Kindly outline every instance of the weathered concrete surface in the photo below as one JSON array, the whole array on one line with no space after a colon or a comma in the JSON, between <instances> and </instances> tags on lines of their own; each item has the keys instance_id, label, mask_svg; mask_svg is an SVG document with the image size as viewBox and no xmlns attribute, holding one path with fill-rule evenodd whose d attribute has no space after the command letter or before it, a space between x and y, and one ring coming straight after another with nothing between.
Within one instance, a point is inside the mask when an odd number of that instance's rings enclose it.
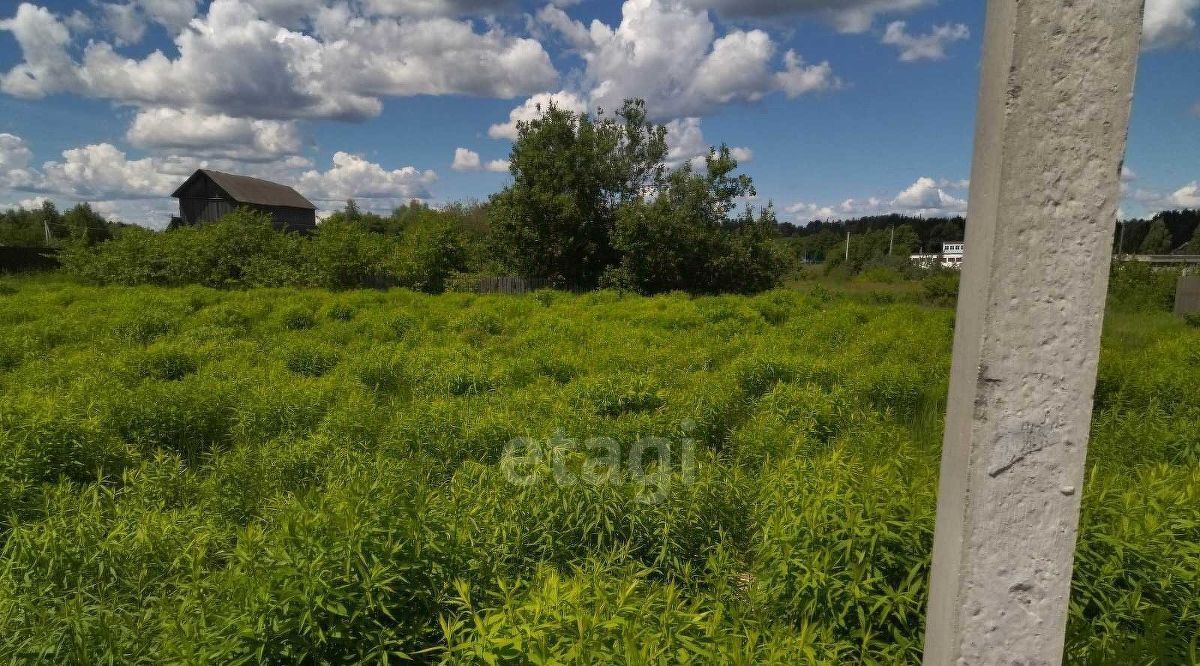
<instances>
[{"instance_id":1,"label":"weathered concrete surface","mask_svg":"<svg viewBox=\"0 0 1200 666\"><path fill-rule=\"evenodd\" d=\"M1112 239L1119 200L1119 185L1142 22L1143 0L989 0L963 278L959 304L942 466L925 657L925 664L1058 664L1061 659Z\"/></svg>"},{"instance_id":2,"label":"weathered concrete surface","mask_svg":"<svg viewBox=\"0 0 1200 666\"><path fill-rule=\"evenodd\" d=\"M1180 277L1177 289L1175 307L1175 313L1180 315L1200 313L1200 275L1185 275Z\"/></svg>"}]
</instances>

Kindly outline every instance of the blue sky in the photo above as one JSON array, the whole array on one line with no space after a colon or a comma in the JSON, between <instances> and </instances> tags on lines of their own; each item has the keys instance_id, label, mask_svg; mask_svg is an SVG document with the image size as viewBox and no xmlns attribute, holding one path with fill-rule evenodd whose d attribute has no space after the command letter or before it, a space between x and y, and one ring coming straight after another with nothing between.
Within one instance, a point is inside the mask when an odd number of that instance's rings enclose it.
<instances>
[{"instance_id":1,"label":"blue sky","mask_svg":"<svg viewBox=\"0 0 1200 666\"><path fill-rule=\"evenodd\" d=\"M629 95L647 99L652 113L670 128L673 164L695 159L713 144L730 144L758 185L760 203L774 201L783 219L795 221L896 211L917 214L952 214L964 211L985 3L939 0L446 0L40 0L40 3L0 3L0 206L89 200L111 216L161 227L172 212L171 189L198 166L258 175L293 184L327 211L351 197L378 211L414 197L435 203L485 197L504 186L512 123L548 99L574 109L612 108ZM1149 0L1129 148L1123 212L1131 217L1200 203L1200 51L1197 47L1200 0Z\"/></svg>"}]
</instances>

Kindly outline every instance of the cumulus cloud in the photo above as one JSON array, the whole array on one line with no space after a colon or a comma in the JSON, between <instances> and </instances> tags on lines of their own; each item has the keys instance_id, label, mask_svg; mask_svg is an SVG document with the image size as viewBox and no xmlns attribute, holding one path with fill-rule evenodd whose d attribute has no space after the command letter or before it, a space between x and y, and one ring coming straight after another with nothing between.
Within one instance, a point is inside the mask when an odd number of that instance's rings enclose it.
<instances>
[{"instance_id":1,"label":"cumulus cloud","mask_svg":"<svg viewBox=\"0 0 1200 666\"><path fill-rule=\"evenodd\" d=\"M509 160L497 159L484 163L478 153L465 148L456 148L452 169L459 172L484 171L496 173L505 173L509 171L510 164Z\"/></svg>"},{"instance_id":2,"label":"cumulus cloud","mask_svg":"<svg viewBox=\"0 0 1200 666\"><path fill-rule=\"evenodd\" d=\"M487 171L494 173L507 173L510 171L511 163L509 160L501 159L487 161L483 168Z\"/></svg>"},{"instance_id":3,"label":"cumulus cloud","mask_svg":"<svg viewBox=\"0 0 1200 666\"><path fill-rule=\"evenodd\" d=\"M862 33L870 30L877 15L909 11L932 4L934 0L687 0L688 5L699 8L716 10L722 17L733 19L768 20L806 16L822 17L832 22L839 31L846 33Z\"/></svg>"},{"instance_id":4,"label":"cumulus cloud","mask_svg":"<svg viewBox=\"0 0 1200 666\"><path fill-rule=\"evenodd\" d=\"M1195 208L1200 209L1200 181L1197 181L1183 187L1172 193L1167 199L1168 207L1175 208Z\"/></svg>"},{"instance_id":5,"label":"cumulus cloud","mask_svg":"<svg viewBox=\"0 0 1200 666\"><path fill-rule=\"evenodd\" d=\"M103 26L117 38L118 44L134 44L141 41L150 22L162 25L171 34L176 34L188 24L196 12L196 0L129 0L125 2L105 2L100 5ZM90 22L84 23L87 18L77 11L64 22L73 29L90 27Z\"/></svg>"},{"instance_id":6,"label":"cumulus cloud","mask_svg":"<svg viewBox=\"0 0 1200 666\"><path fill-rule=\"evenodd\" d=\"M512 10L515 6L514 0L365 0L364 4L368 13L392 16L408 15L429 16L457 16L494 14Z\"/></svg>"},{"instance_id":7,"label":"cumulus cloud","mask_svg":"<svg viewBox=\"0 0 1200 666\"><path fill-rule=\"evenodd\" d=\"M119 45L135 44L141 41L145 33L147 23L134 3L127 4L107 4L103 6L104 27L115 36Z\"/></svg>"},{"instance_id":8,"label":"cumulus cloud","mask_svg":"<svg viewBox=\"0 0 1200 666\"><path fill-rule=\"evenodd\" d=\"M1200 5L1200 0L1147 0L1145 10L1143 47L1149 50L1181 45L1194 40L1197 23L1194 16Z\"/></svg>"},{"instance_id":9,"label":"cumulus cloud","mask_svg":"<svg viewBox=\"0 0 1200 666\"><path fill-rule=\"evenodd\" d=\"M764 30L732 30L719 37L706 9L692 7L681 0L625 0L620 23L614 27L595 19L589 27L570 18L562 9L549 5L538 13L538 20L562 36L585 62L579 96L587 99L591 105L609 109L618 108L626 98L645 98L651 112L661 119L697 116L720 105L737 101L754 102L773 92L782 91L793 97L841 86L828 63L808 65L793 50L783 55L783 69L777 69L778 47Z\"/></svg>"},{"instance_id":10,"label":"cumulus cloud","mask_svg":"<svg viewBox=\"0 0 1200 666\"><path fill-rule=\"evenodd\" d=\"M411 166L390 170L359 156L339 151L333 155L331 169L327 171L308 170L299 176L298 185L299 190L314 201L344 201L351 198L368 200L380 199L401 201L430 198L429 186L437 181L437 174L430 170L422 171Z\"/></svg>"},{"instance_id":11,"label":"cumulus cloud","mask_svg":"<svg viewBox=\"0 0 1200 666\"><path fill-rule=\"evenodd\" d=\"M181 111L167 108L157 108L139 111L126 135L127 140L136 147L160 151L171 150L204 157L219 157L244 161L271 161L299 153L304 146L296 123L290 121L255 120L219 114L212 115L190 110Z\"/></svg>"},{"instance_id":12,"label":"cumulus cloud","mask_svg":"<svg viewBox=\"0 0 1200 666\"><path fill-rule=\"evenodd\" d=\"M927 177L922 177L909 187L899 193L893 201L893 205L900 209L916 211L942 211L965 212L967 207L967 202L962 199L955 198L940 187L936 181Z\"/></svg>"},{"instance_id":13,"label":"cumulus cloud","mask_svg":"<svg viewBox=\"0 0 1200 666\"><path fill-rule=\"evenodd\" d=\"M456 171L472 171L481 169L481 159L479 154L468 149L460 147L456 149L454 159L451 168Z\"/></svg>"},{"instance_id":14,"label":"cumulus cloud","mask_svg":"<svg viewBox=\"0 0 1200 666\"><path fill-rule=\"evenodd\" d=\"M666 160L668 167L677 168L689 162L695 169L703 169L706 165L705 159L712 147L704 138L701 118L690 117L671 121L666 124L668 153ZM753 159L753 150L743 147L733 147L730 154L740 162L747 162Z\"/></svg>"},{"instance_id":15,"label":"cumulus cloud","mask_svg":"<svg viewBox=\"0 0 1200 666\"><path fill-rule=\"evenodd\" d=\"M160 160L154 158L128 159L126 153L107 142L67 150L62 153L62 160L45 162L34 191L59 195L78 200L96 200L158 198L167 196L180 182Z\"/></svg>"},{"instance_id":16,"label":"cumulus cloud","mask_svg":"<svg viewBox=\"0 0 1200 666\"><path fill-rule=\"evenodd\" d=\"M913 62L921 60L942 60L946 58L946 49L949 44L969 39L971 30L964 24L945 24L934 27L930 33L923 35L909 34L905 21L896 21L889 24L882 39L882 43L897 47L900 52L900 60L904 62Z\"/></svg>"},{"instance_id":17,"label":"cumulus cloud","mask_svg":"<svg viewBox=\"0 0 1200 666\"><path fill-rule=\"evenodd\" d=\"M71 38L69 30L55 15L45 8L23 3L12 18L0 20L0 30L11 32L20 47L24 61L0 76L0 91L19 97L32 98L43 97L49 90L60 91L72 90L82 85L76 65L67 53L67 48Z\"/></svg>"},{"instance_id":18,"label":"cumulus cloud","mask_svg":"<svg viewBox=\"0 0 1200 666\"><path fill-rule=\"evenodd\" d=\"M540 93L530 98L510 112L508 122L497 124L491 126L488 133L491 138L516 140L518 136L517 126L519 122L525 122L533 120L541 116L552 104L558 108L576 113L582 113L588 109L587 102L573 92L561 91L557 93Z\"/></svg>"},{"instance_id":19,"label":"cumulus cloud","mask_svg":"<svg viewBox=\"0 0 1200 666\"><path fill-rule=\"evenodd\" d=\"M28 169L33 156L32 151L22 138L8 133L0 133L0 187L15 187L28 183L31 179L31 173Z\"/></svg>"},{"instance_id":20,"label":"cumulus cloud","mask_svg":"<svg viewBox=\"0 0 1200 666\"><path fill-rule=\"evenodd\" d=\"M890 199L871 197L858 199L852 198L835 205L825 205L808 202L798 202L784 209L798 222L806 222L819 219L826 220L847 219L880 214L900 213L922 217L954 216L964 214L967 209L967 201L946 192L947 183L963 183L963 181L938 181L928 177L922 177Z\"/></svg>"},{"instance_id":21,"label":"cumulus cloud","mask_svg":"<svg viewBox=\"0 0 1200 666\"><path fill-rule=\"evenodd\" d=\"M204 16L193 19L189 27L174 38L178 56L170 57L158 50L141 59L122 56L106 41L89 42L78 62L68 53L69 30L59 18L44 8L22 4L13 18L0 22L0 29L12 31L25 59L0 79L0 90L19 97L36 98L59 92L70 92L142 107L162 107L257 119L333 118L360 119L379 114L384 97L430 94L462 94L509 98L541 90L557 81L557 72L537 40L511 36L497 26L478 33L470 22L447 18L367 17L352 13L347 5L335 5L315 20L320 25L312 34L294 31L262 18L253 5L233 0L213 0Z\"/></svg>"}]
</instances>

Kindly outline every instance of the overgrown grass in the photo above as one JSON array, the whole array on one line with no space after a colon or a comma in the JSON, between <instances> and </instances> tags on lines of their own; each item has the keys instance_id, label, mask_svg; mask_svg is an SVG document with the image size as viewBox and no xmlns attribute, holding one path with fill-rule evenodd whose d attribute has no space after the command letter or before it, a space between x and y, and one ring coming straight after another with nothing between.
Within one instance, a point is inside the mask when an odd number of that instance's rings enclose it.
<instances>
[{"instance_id":1,"label":"overgrown grass","mask_svg":"<svg viewBox=\"0 0 1200 666\"><path fill-rule=\"evenodd\" d=\"M953 312L822 289L707 298L540 293L526 297L422 296L409 292L96 288L47 278L6 281L0 303L0 663L351 663L407 660L454 663L911 663L919 661ZM1067 651L1071 663L1195 663L1200 609L1200 331L1166 314L1111 314L1106 328ZM607 440L626 458L646 436L671 441L669 470L647 463L647 478L601 475L589 483L557 484L555 474L581 475ZM524 461L525 483L513 483L511 445L520 437L541 452ZM680 454L689 441L696 447L686 470Z\"/></svg>"}]
</instances>

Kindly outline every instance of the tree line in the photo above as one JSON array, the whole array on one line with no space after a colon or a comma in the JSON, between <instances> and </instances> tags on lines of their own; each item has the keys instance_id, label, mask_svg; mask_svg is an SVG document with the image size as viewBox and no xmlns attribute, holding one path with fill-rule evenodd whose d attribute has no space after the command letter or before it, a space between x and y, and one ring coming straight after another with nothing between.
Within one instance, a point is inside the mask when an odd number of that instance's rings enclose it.
<instances>
[{"instance_id":1,"label":"tree line","mask_svg":"<svg viewBox=\"0 0 1200 666\"><path fill-rule=\"evenodd\" d=\"M665 126L651 122L643 101L630 100L614 115L577 113L549 105L539 118L520 123L511 156L512 183L483 204L458 204L436 210L416 201L385 216L363 211L354 200L322 222L311 236L275 233L266 217L243 209L218 223L156 232L138 228L121 230L104 237L87 233L62 254L65 269L93 282L254 286L305 285L332 287L399 286L437 292L455 280L477 275L517 275L572 289L614 288L650 294L677 290L695 293L753 293L776 286L789 266L786 252L777 244L778 224L772 206L758 208L748 203L756 194L751 177L738 172L738 163L726 146L711 150L701 165L668 166Z\"/></svg>"},{"instance_id":2,"label":"tree line","mask_svg":"<svg viewBox=\"0 0 1200 666\"><path fill-rule=\"evenodd\" d=\"M130 226L107 220L87 203L79 203L62 214L53 202L46 200L37 208L28 209L21 207L0 212L0 246L31 248L55 247L72 243L82 243L90 245L111 239L119 230Z\"/></svg>"},{"instance_id":3,"label":"tree line","mask_svg":"<svg viewBox=\"0 0 1200 666\"><path fill-rule=\"evenodd\" d=\"M643 100L629 100L614 114L573 112L550 105L535 119L521 122L510 157L511 183L484 202L459 203L437 209L416 201L382 215L362 210L354 200L322 222L310 237L275 233L266 217L243 209L219 223L157 232L107 221L86 203L60 213L51 201L34 210L18 209L0 213L0 246L63 248L64 267L94 282L247 286L406 287L434 292L481 275L517 275L572 289L614 288L638 292L751 293L775 287L795 263L823 263L827 269L858 273L875 266L911 273L910 253L940 251L943 243L963 241L966 223L963 217L939 218L885 215L846 221L815 221L803 226L778 221L772 205L754 206L755 186L725 145L711 150L701 163L669 164L665 126L651 122ZM1167 211L1149 220L1124 221L1114 235L1114 252L1160 254L1176 251L1200 254L1200 211Z\"/></svg>"}]
</instances>

